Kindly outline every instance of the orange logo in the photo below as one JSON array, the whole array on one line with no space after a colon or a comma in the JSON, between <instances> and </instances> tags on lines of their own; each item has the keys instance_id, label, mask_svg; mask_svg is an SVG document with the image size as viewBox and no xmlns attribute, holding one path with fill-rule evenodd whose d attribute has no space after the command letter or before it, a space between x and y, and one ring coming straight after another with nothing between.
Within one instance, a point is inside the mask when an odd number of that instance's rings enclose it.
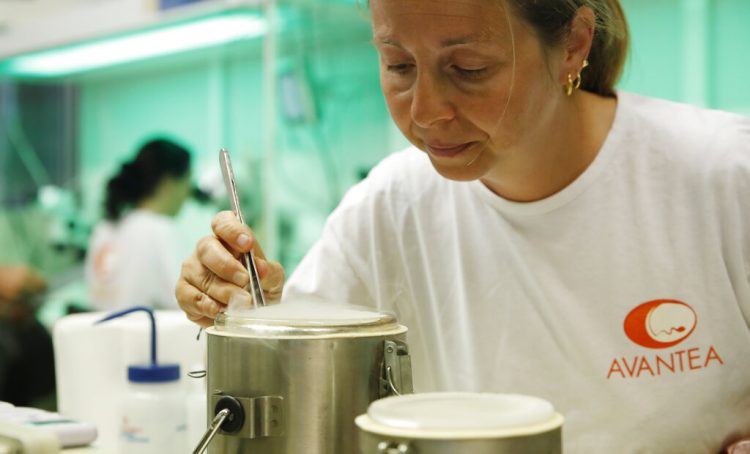
<instances>
[{"instance_id":1,"label":"orange logo","mask_svg":"<svg viewBox=\"0 0 750 454\"><path fill-rule=\"evenodd\" d=\"M678 344L691 335L697 324L697 316L694 310L686 303L676 300L654 300L639 305L628 314L624 322L624 330L628 338L640 346L655 349L667 348Z\"/></svg>"},{"instance_id":2,"label":"orange logo","mask_svg":"<svg viewBox=\"0 0 750 454\"><path fill-rule=\"evenodd\" d=\"M625 317L624 330L629 339L640 346L652 349L665 349L681 343L693 333L697 324L697 316L692 307L682 301L662 299L651 301L638 305ZM660 351L634 356L617 356L613 358L606 379L618 378L625 379L655 378L667 375L693 372L713 366L723 366L724 362L713 344L678 350Z\"/></svg>"}]
</instances>

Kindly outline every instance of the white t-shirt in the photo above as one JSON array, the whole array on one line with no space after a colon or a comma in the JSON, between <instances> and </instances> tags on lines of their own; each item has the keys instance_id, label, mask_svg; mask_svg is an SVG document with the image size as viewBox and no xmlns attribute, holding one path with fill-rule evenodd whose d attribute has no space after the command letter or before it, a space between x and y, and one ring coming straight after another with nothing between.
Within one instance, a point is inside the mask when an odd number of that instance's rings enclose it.
<instances>
[{"instance_id":1,"label":"white t-shirt","mask_svg":"<svg viewBox=\"0 0 750 454\"><path fill-rule=\"evenodd\" d=\"M117 223L103 222L96 226L91 238L85 266L87 280L92 306L98 310L114 310L139 305L149 306L158 309L178 309L174 293L174 289L179 276L181 261L177 252L176 235L172 219L167 216L144 210L135 210L126 215Z\"/></svg>"},{"instance_id":2,"label":"white t-shirt","mask_svg":"<svg viewBox=\"0 0 750 454\"><path fill-rule=\"evenodd\" d=\"M361 184L351 189L327 223L322 237L288 280L284 300L309 295L392 310L408 328L416 391L457 390L531 394L549 399L564 416L564 446L567 453L713 453L734 436L750 434L750 119L620 92L614 125L596 159L578 179L557 194L533 203L513 203L494 194L479 182L455 182L440 177L424 154L412 148L388 157Z\"/></svg>"}]
</instances>

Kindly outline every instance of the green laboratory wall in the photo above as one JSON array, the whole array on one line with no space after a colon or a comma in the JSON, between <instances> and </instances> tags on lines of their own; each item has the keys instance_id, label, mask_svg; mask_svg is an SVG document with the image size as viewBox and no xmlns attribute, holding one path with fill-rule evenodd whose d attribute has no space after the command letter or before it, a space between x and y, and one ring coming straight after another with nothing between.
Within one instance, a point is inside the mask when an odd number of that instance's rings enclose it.
<instances>
[{"instance_id":1,"label":"green laboratory wall","mask_svg":"<svg viewBox=\"0 0 750 454\"><path fill-rule=\"evenodd\" d=\"M713 14L713 26L710 31L709 39L712 45L707 64L705 69L710 76L709 99L712 106L745 113L750 116L750 0L717 0L715 10Z\"/></svg>"},{"instance_id":2,"label":"green laboratory wall","mask_svg":"<svg viewBox=\"0 0 750 454\"><path fill-rule=\"evenodd\" d=\"M620 85L621 89L706 107L728 110L750 115L750 27L750 1L744 0L621 0L631 29L631 51Z\"/></svg>"},{"instance_id":3,"label":"green laboratory wall","mask_svg":"<svg viewBox=\"0 0 750 454\"><path fill-rule=\"evenodd\" d=\"M113 71L88 77L80 82L80 153L82 185L87 189L82 195L87 219L100 218L106 183L125 161L133 157L139 144L151 137L164 136L183 142L192 152L194 180L220 178L217 157L219 148L225 147L233 151L240 176L259 159L263 126L262 111L257 107L262 96L262 78L257 51L251 49L246 56L209 55L204 58ZM192 205L186 210L194 216L184 217L181 230L187 244L207 232L209 216L204 214L194 220L197 207Z\"/></svg>"},{"instance_id":4,"label":"green laboratory wall","mask_svg":"<svg viewBox=\"0 0 750 454\"><path fill-rule=\"evenodd\" d=\"M165 135L183 141L194 153L194 180L219 182L218 149L229 148L234 161L245 218L265 243L276 243L273 255L291 269L319 235L326 217L349 187L361 179L383 156L394 149L390 138L393 130L378 85L377 57L370 43L369 23L349 5L337 8L324 21L345 21L346 26L310 25L310 16L297 32L288 33L278 44L275 57L278 64L275 112L265 112L264 91L270 88L264 83L262 41L192 56L98 72L80 79L80 149L86 216L95 220L100 214L106 182L125 160L132 157L139 143L155 135ZM226 202L206 206L188 205L179 218L187 255L196 239L208 232L211 215ZM281 76L292 74L298 89L309 94L313 117L300 119L288 118L283 107ZM274 156L270 176L263 160L264 136L268 127L274 128ZM266 216L273 216L277 227L273 233L264 230ZM272 212L261 205L270 198L273 204ZM322 15L319 10L307 14Z\"/></svg>"}]
</instances>

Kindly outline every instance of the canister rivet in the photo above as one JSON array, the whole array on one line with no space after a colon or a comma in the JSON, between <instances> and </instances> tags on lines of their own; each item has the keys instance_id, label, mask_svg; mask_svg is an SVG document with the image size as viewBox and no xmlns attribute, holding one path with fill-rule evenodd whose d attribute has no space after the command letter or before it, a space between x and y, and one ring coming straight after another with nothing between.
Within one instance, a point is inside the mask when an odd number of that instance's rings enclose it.
<instances>
[{"instance_id":1,"label":"canister rivet","mask_svg":"<svg viewBox=\"0 0 750 454\"><path fill-rule=\"evenodd\" d=\"M402 443L382 441L377 445L378 453L381 454L405 454L409 452L410 448L408 443Z\"/></svg>"}]
</instances>

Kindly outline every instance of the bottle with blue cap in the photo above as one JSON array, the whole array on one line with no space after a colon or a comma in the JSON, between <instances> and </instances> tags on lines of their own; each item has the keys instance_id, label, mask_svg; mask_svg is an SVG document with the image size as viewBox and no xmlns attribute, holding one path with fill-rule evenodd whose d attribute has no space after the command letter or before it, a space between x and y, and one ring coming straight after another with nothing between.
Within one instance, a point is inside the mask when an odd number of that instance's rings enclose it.
<instances>
[{"instance_id":1,"label":"bottle with blue cap","mask_svg":"<svg viewBox=\"0 0 750 454\"><path fill-rule=\"evenodd\" d=\"M153 310L147 307L139 306L111 314L98 322L99 323L118 318L137 311L144 311L148 313L151 325L151 364L131 365L127 369L129 390L119 408L120 429L119 442L119 454L158 454L187 452L186 423L186 394L180 382L180 364L159 364L157 360L157 332Z\"/></svg>"}]
</instances>

